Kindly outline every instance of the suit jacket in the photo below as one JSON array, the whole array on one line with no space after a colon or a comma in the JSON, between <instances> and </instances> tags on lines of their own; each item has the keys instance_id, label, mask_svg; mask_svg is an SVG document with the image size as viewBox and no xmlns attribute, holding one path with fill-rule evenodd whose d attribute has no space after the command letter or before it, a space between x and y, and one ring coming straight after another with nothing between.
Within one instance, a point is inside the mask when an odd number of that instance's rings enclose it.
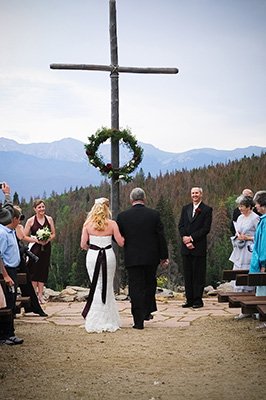
<instances>
[{"instance_id":1,"label":"suit jacket","mask_svg":"<svg viewBox=\"0 0 266 400\"><path fill-rule=\"evenodd\" d=\"M181 255L187 255L191 254L195 256L206 256L207 242L207 235L210 231L212 219L212 208L201 202L199 206L199 210L192 219L193 203L184 206L182 209L180 220L178 225L181 238L181 240L183 236L191 236L193 239L193 245L196 247L190 251L182 241L181 248Z\"/></svg>"},{"instance_id":2,"label":"suit jacket","mask_svg":"<svg viewBox=\"0 0 266 400\"><path fill-rule=\"evenodd\" d=\"M129 209L119 214L117 218L117 222L121 233L125 238L124 252L125 256L125 265L126 267L142 265L157 265L160 263L160 259L168 259L168 252L166 240L164 234L164 229L158 211L148 208L141 204L136 204Z\"/></svg>"}]
</instances>

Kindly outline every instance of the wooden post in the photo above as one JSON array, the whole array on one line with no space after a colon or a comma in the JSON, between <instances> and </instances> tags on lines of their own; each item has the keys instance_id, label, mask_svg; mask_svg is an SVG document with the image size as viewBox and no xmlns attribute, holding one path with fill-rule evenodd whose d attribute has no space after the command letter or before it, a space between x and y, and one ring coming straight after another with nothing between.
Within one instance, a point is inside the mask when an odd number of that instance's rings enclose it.
<instances>
[{"instance_id":1,"label":"wooden post","mask_svg":"<svg viewBox=\"0 0 266 400\"><path fill-rule=\"evenodd\" d=\"M110 28L109 26L110 34L110 42L111 64L113 68L110 75L111 81L111 127L115 129L119 130L119 74L117 69L118 65L118 51L117 40L116 17L116 4L115 0L110 0ZM116 219L118 214L119 208L119 182L115 182L115 178L112 176L111 194L112 214L114 219ZM119 168L119 141L115 140L111 137L111 163L114 168Z\"/></svg>"}]
</instances>

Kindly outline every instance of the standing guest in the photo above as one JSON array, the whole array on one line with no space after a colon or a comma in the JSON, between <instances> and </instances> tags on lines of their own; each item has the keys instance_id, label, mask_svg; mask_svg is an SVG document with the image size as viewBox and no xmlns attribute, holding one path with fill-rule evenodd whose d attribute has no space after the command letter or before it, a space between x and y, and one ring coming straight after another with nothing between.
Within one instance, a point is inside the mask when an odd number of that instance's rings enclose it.
<instances>
[{"instance_id":1,"label":"standing guest","mask_svg":"<svg viewBox=\"0 0 266 400\"><path fill-rule=\"evenodd\" d=\"M89 332L95 332L100 333L104 331L114 332L120 328L121 323L115 300L113 283L116 267L116 260L114 252L112 248L112 235L120 247L124 245L124 239L120 233L116 222L111 219L111 213L108 199L104 198L97 198L83 226L81 241L81 247L87 251L86 264L91 283L90 293L85 307L81 315L86 319L85 324L85 329Z\"/></svg>"},{"instance_id":2,"label":"standing guest","mask_svg":"<svg viewBox=\"0 0 266 400\"><path fill-rule=\"evenodd\" d=\"M13 203L10 194L10 188L5 181L0 184L1 186L2 191L5 195L5 201L3 206L0 200L0 224L6 225L12 222L13 216Z\"/></svg>"},{"instance_id":3,"label":"standing guest","mask_svg":"<svg viewBox=\"0 0 266 400\"><path fill-rule=\"evenodd\" d=\"M265 273L266 265L266 191L258 191L254 197L255 206L257 210L261 215L259 225L258 223L257 229L255 234L253 251L250 266L249 273ZM266 286L257 286L256 293L257 296L266 296Z\"/></svg>"},{"instance_id":4,"label":"standing guest","mask_svg":"<svg viewBox=\"0 0 266 400\"><path fill-rule=\"evenodd\" d=\"M206 272L206 261L207 239L207 235L210 231L212 219L212 208L202 202L203 192L202 187L193 187L191 190L192 203L183 206L179 223L179 230L182 241L181 247L181 251L183 262L184 277L185 283L186 303L181 306L184 307L189 307L198 308L203 307L202 297L205 284Z\"/></svg>"},{"instance_id":5,"label":"standing guest","mask_svg":"<svg viewBox=\"0 0 266 400\"><path fill-rule=\"evenodd\" d=\"M153 319L152 312L157 310L155 299L156 287L156 271L160 261L163 266L168 265L168 251L162 222L158 211L145 207L146 196L144 191L140 188L134 188L130 194L130 200L132 207L118 215L117 222L121 233L125 238L124 254L125 256L125 265L128 271L129 283L129 294L131 301L131 310L134 321L133 329L144 329L144 320Z\"/></svg>"},{"instance_id":6,"label":"standing guest","mask_svg":"<svg viewBox=\"0 0 266 400\"><path fill-rule=\"evenodd\" d=\"M254 237L257 226L259 222L260 218L253 210L254 203L252 197L245 195L240 195L236 200L240 213L241 213L237 220L235 224L236 230L235 236L231 238L234 247L229 259L231 261L234 263L233 270L238 269L248 270L249 268L252 255L252 249L254 241ZM254 290L254 287L248 286L236 286L235 281L231 281L231 284L234 288L234 292L250 292ZM243 318L244 314L241 313L237 318Z\"/></svg>"},{"instance_id":7,"label":"standing guest","mask_svg":"<svg viewBox=\"0 0 266 400\"><path fill-rule=\"evenodd\" d=\"M45 284L48 279L49 268L50 264L51 246L51 242L55 237L55 231L54 222L52 217L45 214L45 205L43 200L39 199L35 199L33 203L33 208L36 214L36 215L29 218L26 223L24 233L25 231L25 239L26 241L34 243L30 250L38 257L40 261L36 262L30 258L28 265L33 287L38 295L39 301L42 304L46 303L43 297L44 282ZM36 234L39 229L41 230L47 226L51 234L47 240L39 240L36 236Z\"/></svg>"},{"instance_id":8,"label":"standing guest","mask_svg":"<svg viewBox=\"0 0 266 400\"><path fill-rule=\"evenodd\" d=\"M12 310L12 318L9 324L4 324L1 334L1 343L4 344L11 345L22 344L24 340L15 336L14 323L15 311L16 307L17 287L17 268L20 263L20 257L18 245L16 237L15 230L20 221L20 213L19 209L13 208L13 217L12 222L5 226L0 223L0 249L1 257L3 261L3 276L5 277L7 273L10 278L8 288L5 295L7 308ZM12 280L14 284L11 286L9 285Z\"/></svg>"},{"instance_id":9,"label":"standing guest","mask_svg":"<svg viewBox=\"0 0 266 400\"><path fill-rule=\"evenodd\" d=\"M33 287L28 268L26 261L26 257L28 256L37 262L38 261L38 257L34 255L29 251L28 246L21 243L26 239L23 225L19 224L16 229L16 235L18 242L20 251L21 261L19 267L19 272L25 273L27 278L27 282L20 287L22 297L30 297L31 302L30 306L24 306L25 313L34 312L32 313L38 314L43 317L48 316L43 310L41 306L35 291ZM21 214L20 221L25 218L23 214L22 216ZM18 208L15 205L14 208Z\"/></svg>"},{"instance_id":10,"label":"standing guest","mask_svg":"<svg viewBox=\"0 0 266 400\"><path fill-rule=\"evenodd\" d=\"M237 219L241 214L241 213L238 207L236 207L233 212L233 215L231 223L230 230L233 236L236 234L235 228L235 224L234 224L237 220ZM250 196L252 199L254 195L251 189L250 189L247 188L242 191L242 195L246 196ZM260 215L256 209L256 208L253 207L253 211L259 215Z\"/></svg>"}]
</instances>

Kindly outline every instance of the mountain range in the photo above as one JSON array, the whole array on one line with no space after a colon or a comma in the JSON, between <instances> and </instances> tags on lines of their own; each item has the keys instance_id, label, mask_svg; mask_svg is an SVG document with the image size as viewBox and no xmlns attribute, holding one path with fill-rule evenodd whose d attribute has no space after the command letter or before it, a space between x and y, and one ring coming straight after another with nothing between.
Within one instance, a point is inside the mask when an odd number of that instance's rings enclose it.
<instances>
[{"instance_id":1,"label":"mountain range","mask_svg":"<svg viewBox=\"0 0 266 400\"><path fill-rule=\"evenodd\" d=\"M49 143L42 143L20 144L13 140L0 137L0 182L5 181L10 185L12 193L17 192L21 200L21 196L27 201L32 197L48 197L54 192L60 194L73 188L99 185L104 178L97 169L88 164L88 159L85 153L84 143L71 137ZM185 169L189 170L218 163L225 163L254 155L260 155L266 151L266 147L251 146L232 150L218 150L210 148L204 148L191 150L181 153L173 153L160 150L152 145L139 142L144 151L143 160L139 167L143 169L145 176L149 173L154 177L162 173ZM106 163L110 162L110 144L101 144L99 151ZM121 146L120 155L120 164L123 165L131 159L131 154L126 147Z\"/></svg>"}]
</instances>

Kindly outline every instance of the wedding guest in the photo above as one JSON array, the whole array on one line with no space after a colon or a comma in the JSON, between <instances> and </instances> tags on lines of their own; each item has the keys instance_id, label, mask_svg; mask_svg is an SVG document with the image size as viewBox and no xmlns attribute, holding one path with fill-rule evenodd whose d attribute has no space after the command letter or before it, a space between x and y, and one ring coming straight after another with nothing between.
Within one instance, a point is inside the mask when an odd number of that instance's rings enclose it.
<instances>
[{"instance_id":1,"label":"wedding guest","mask_svg":"<svg viewBox=\"0 0 266 400\"><path fill-rule=\"evenodd\" d=\"M26 241L27 237L25 235L24 228L22 224L18 224L16 228L16 235L18 242L20 251L21 261L19 267L19 273L26 273L27 279L27 283L20 286L21 294L24 297L30 297L31 302L30 306L24 306L25 313L32 312L39 315L43 317L48 316L43 310L41 306L31 281L30 275L26 261L28 254L31 258L34 257L33 261L39 258L34 255L33 256L29 250L28 252L28 246L23 244L23 241ZM20 221L24 219L24 215L21 215ZM18 206L14 206L15 209Z\"/></svg>"},{"instance_id":2,"label":"wedding guest","mask_svg":"<svg viewBox=\"0 0 266 400\"><path fill-rule=\"evenodd\" d=\"M0 224L6 225L12 222L13 216L13 203L10 194L10 188L6 182L2 182L1 184L2 192L3 192L5 196L5 201L3 206L1 200L0 202Z\"/></svg>"},{"instance_id":3,"label":"wedding guest","mask_svg":"<svg viewBox=\"0 0 266 400\"><path fill-rule=\"evenodd\" d=\"M39 261L35 262L34 260L30 259L28 265L33 287L38 295L39 300L41 304L45 303L43 296L44 283L46 283L48 279L49 268L50 264L51 246L51 242L55 237L55 231L54 222L52 217L45 214L45 205L43 200L39 199L35 199L33 203L33 208L36 214L36 215L29 218L26 223L24 233L25 231L25 240L34 243L30 250L39 257ZM50 233L50 237L45 240L39 240L36 236L39 229L42 230L47 227Z\"/></svg>"},{"instance_id":4,"label":"wedding guest","mask_svg":"<svg viewBox=\"0 0 266 400\"><path fill-rule=\"evenodd\" d=\"M2 269L3 267L3 275L6 282L5 277L7 273L9 277L8 284L8 289L5 294L7 308L12 310L12 318L10 323L4 325L1 335L2 335L0 340L1 344L12 345L22 344L24 340L15 336L14 321L16 305L17 289L17 269L20 263L20 257L18 245L15 233L15 230L20 221L20 214L19 210L14 208L13 211L13 217L12 222L5 226L0 223L0 251L3 262ZM13 280L13 284L11 287L10 285Z\"/></svg>"},{"instance_id":5,"label":"wedding guest","mask_svg":"<svg viewBox=\"0 0 266 400\"><path fill-rule=\"evenodd\" d=\"M206 272L206 261L207 239L207 235L210 231L212 219L212 208L202 202L203 192L202 187L193 187L191 190L192 203L183 206L179 223L179 230L182 241L181 246L181 252L183 261L183 265L185 285L186 302L181 306L185 308L188 307L199 308L204 306L202 299L203 292L205 284Z\"/></svg>"},{"instance_id":6,"label":"wedding guest","mask_svg":"<svg viewBox=\"0 0 266 400\"><path fill-rule=\"evenodd\" d=\"M118 245L122 247L124 244L124 239L121 235L116 222L111 219L111 214L109 200L105 198L97 198L83 226L81 238L81 247L87 251L86 264L91 283L90 293L85 307L82 314L85 319L85 329L89 332L95 332L100 333L104 331L114 332L120 328L121 323L115 300L113 283L116 267L116 261L115 254L112 248L112 237L113 235Z\"/></svg>"},{"instance_id":7,"label":"wedding guest","mask_svg":"<svg viewBox=\"0 0 266 400\"><path fill-rule=\"evenodd\" d=\"M129 294L131 301L131 310L134 321L133 329L144 329L144 320L149 320L153 318L152 312L157 310L155 298L156 288L156 274L157 268L160 262L164 266L168 265L168 252L166 240L164 234L164 228L158 211L145 207L146 197L144 190L140 188L136 188L131 191L130 196L131 208L118 214L117 222L121 233L125 238L124 254L125 256L125 266L127 269L129 280Z\"/></svg>"},{"instance_id":8,"label":"wedding guest","mask_svg":"<svg viewBox=\"0 0 266 400\"><path fill-rule=\"evenodd\" d=\"M233 215L230 227L230 230L233 236L234 236L236 232L235 229L235 223L237 220L237 219L241 214L241 213L238 207L236 207L233 212ZM250 196L252 199L254 195L251 189L250 189L247 188L242 191L242 195L249 196ZM260 215L256 209L254 206L252 210L260 216Z\"/></svg>"},{"instance_id":9,"label":"wedding guest","mask_svg":"<svg viewBox=\"0 0 266 400\"><path fill-rule=\"evenodd\" d=\"M240 195L236 200L240 213L241 213L237 220L235 224L236 231L235 236L232 237L233 250L230 256L229 260L234 263L233 270L237 269L241 269L248 270L249 268L252 255L252 249L254 242L254 237L257 226L259 222L260 218L253 210L254 204L252 197L245 195ZM230 281L233 287L235 292L249 292L254 290L254 287L244 286L236 286L234 281Z\"/></svg>"},{"instance_id":10,"label":"wedding guest","mask_svg":"<svg viewBox=\"0 0 266 400\"><path fill-rule=\"evenodd\" d=\"M265 273L266 265L266 191L258 191L254 197L255 206L257 210L261 215L260 219L255 235L254 241L254 245L252 255L249 273ZM257 286L256 291L256 296L266 296L266 286Z\"/></svg>"}]
</instances>

